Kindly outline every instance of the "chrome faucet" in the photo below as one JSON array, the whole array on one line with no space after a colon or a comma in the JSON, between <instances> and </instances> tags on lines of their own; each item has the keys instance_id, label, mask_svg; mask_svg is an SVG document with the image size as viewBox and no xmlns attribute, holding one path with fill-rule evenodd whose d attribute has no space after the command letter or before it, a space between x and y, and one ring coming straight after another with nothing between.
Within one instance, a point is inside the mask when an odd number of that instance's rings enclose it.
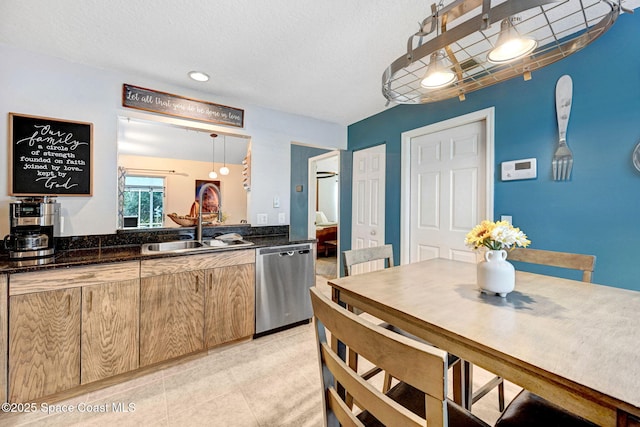
<instances>
[{"instance_id":1,"label":"chrome faucet","mask_svg":"<svg viewBox=\"0 0 640 427\"><path fill-rule=\"evenodd\" d=\"M216 193L218 198L218 221L222 222L223 217L222 214L221 205L222 205L220 189L214 184L210 183L204 183L200 188L198 195L198 201L199 205L198 212L198 219L196 235L196 240L202 244L202 225L203 203L203 196L206 190L209 188L213 189Z\"/></svg>"}]
</instances>

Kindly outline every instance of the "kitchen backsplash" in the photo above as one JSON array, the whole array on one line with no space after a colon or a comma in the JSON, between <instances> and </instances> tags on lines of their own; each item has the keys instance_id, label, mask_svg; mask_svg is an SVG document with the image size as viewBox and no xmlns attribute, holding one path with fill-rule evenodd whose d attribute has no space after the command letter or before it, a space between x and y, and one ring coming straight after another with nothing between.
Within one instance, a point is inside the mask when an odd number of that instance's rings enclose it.
<instances>
[{"instance_id":1,"label":"kitchen backsplash","mask_svg":"<svg viewBox=\"0 0 640 427\"><path fill-rule=\"evenodd\" d=\"M114 234L58 237L56 243L56 250L69 250L106 247L136 245L148 243L193 239L195 234L195 227L185 227L183 228L165 228L153 230L119 230ZM203 237L214 237L221 234L230 233L237 233L245 237L289 236L289 225L253 227L249 225L231 226L203 227Z\"/></svg>"}]
</instances>

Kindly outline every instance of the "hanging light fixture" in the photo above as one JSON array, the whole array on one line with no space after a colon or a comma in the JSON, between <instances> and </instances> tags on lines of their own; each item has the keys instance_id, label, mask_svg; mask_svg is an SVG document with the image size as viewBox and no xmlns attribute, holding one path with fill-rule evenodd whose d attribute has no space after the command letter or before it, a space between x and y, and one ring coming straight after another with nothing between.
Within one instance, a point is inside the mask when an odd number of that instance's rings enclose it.
<instances>
[{"instance_id":1,"label":"hanging light fixture","mask_svg":"<svg viewBox=\"0 0 640 427\"><path fill-rule=\"evenodd\" d=\"M226 138L224 134L223 137L223 157L224 165L221 169L220 167L220 174L224 176L228 175L230 171L228 167L226 165Z\"/></svg>"},{"instance_id":2,"label":"hanging light fixture","mask_svg":"<svg viewBox=\"0 0 640 427\"><path fill-rule=\"evenodd\" d=\"M449 68L445 64L445 54L444 50L440 50L431 54L430 62L425 75L421 82L421 87L429 89L434 89L444 87L454 82L456 78L456 74Z\"/></svg>"},{"instance_id":3,"label":"hanging light fixture","mask_svg":"<svg viewBox=\"0 0 640 427\"><path fill-rule=\"evenodd\" d=\"M512 16L512 18L502 19L500 31L495 47L487 54L487 60L494 64L504 64L526 56L535 50L538 44L535 39L528 37L521 37L513 26L512 19L519 19Z\"/></svg>"},{"instance_id":4,"label":"hanging light fixture","mask_svg":"<svg viewBox=\"0 0 640 427\"><path fill-rule=\"evenodd\" d=\"M420 83L423 88L430 89L434 89L447 86L455 81L456 75L452 70L445 65L445 53L443 49L441 49L434 52L430 55L430 61L425 74ZM436 27L436 38L438 35L438 28L440 28L440 20L439 11L443 5L443 0L441 0L439 4L435 7L435 15L432 20L431 25Z\"/></svg>"},{"instance_id":5,"label":"hanging light fixture","mask_svg":"<svg viewBox=\"0 0 640 427\"><path fill-rule=\"evenodd\" d=\"M462 101L469 93L518 76L529 79L532 72L565 58L587 46L611 28L622 11L627 11L618 0L596 0L589 2L578 0L436 0L441 4L432 4L430 13L420 24L420 29L409 37L405 51L387 67L382 76L382 95L390 102L398 104L417 104L433 102L457 97ZM521 20L513 22L515 16L522 16Z\"/></svg>"},{"instance_id":6,"label":"hanging light fixture","mask_svg":"<svg viewBox=\"0 0 640 427\"><path fill-rule=\"evenodd\" d=\"M215 171L215 164L214 160L215 156L215 139L218 135L214 133L210 134L212 138L212 148L213 146L212 153L212 166L211 171L209 174L209 178L214 179L218 177L217 173Z\"/></svg>"}]
</instances>

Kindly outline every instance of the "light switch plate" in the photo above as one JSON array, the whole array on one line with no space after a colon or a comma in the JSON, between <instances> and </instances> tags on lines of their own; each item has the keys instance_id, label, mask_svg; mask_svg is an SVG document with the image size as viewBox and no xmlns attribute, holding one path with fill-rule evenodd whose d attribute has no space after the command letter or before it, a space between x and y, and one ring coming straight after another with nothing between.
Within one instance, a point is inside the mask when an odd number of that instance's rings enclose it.
<instances>
[{"instance_id":1,"label":"light switch plate","mask_svg":"<svg viewBox=\"0 0 640 427\"><path fill-rule=\"evenodd\" d=\"M516 180L533 179L537 178L537 162L536 158L525 159L502 162L501 165L501 180L504 181Z\"/></svg>"}]
</instances>

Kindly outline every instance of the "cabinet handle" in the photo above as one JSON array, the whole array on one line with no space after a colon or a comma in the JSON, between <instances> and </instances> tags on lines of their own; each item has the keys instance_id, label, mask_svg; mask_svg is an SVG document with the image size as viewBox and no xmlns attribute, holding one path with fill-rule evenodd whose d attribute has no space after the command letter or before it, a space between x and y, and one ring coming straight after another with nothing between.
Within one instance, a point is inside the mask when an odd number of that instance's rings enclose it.
<instances>
[{"instance_id":1,"label":"cabinet handle","mask_svg":"<svg viewBox=\"0 0 640 427\"><path fill-rule=\"evenodd\" d=\"M92 297L93 293L91 290L89 293L89 304L88 311L91 312L92 310Z\"/></svg>"},{"instance_id":2,"label":"cabinet handle","mask_svg":"<svg viewBox=\"0 0 640 427\"><path fill-rule=\"evenodd\" d=\"M69 293L67 296L67 303L68 307L67 311L67 315L70 316L71 308L71 296Z\"/></svg>"},{"instance_id":3,"label":"cabinet handle","mask_svg":"<svg viewBox=\"0 0 640 427\"><path fill-rule=\"evenodd\" d=\"M213 274L211 272L209 275L209 291L213 290L212 289L213 278Z\"/></svg>"},{"instance_id":4,"label":"cabinet handle","mask_svg":"<svg viewBox=\"0 0 640 427\"><path fill-rule=\"evenodd\" d=\"M196 293L200 292L199 291L199 276L197 276L196 279Z\"/></svg>"}]
</instances>

